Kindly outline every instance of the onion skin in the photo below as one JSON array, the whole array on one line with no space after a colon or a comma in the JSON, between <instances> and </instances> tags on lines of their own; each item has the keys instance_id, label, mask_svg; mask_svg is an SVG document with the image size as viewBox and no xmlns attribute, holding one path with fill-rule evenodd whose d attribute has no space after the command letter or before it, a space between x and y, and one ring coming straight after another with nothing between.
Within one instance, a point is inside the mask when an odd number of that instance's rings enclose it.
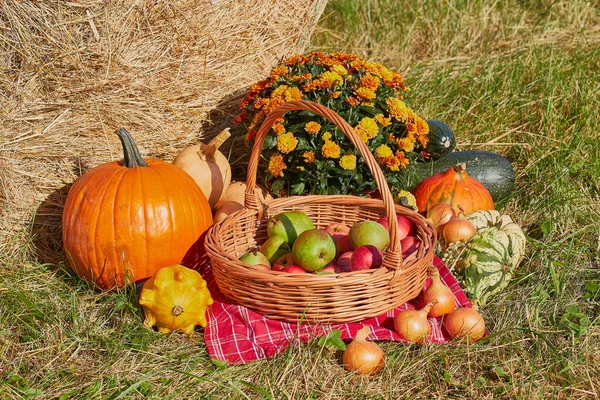
<instances>
[{"instance_id":1,"label":"onion skin","mask_svg":"<svg viewBox=\"0 0 600 400\"><path fill-rule=\"evenodd\" d=\"M455 297L451 289L442 282L439 276L439 271L435 268L431 268L431 284L423 293L423 304L427 304L433 301L437 303L431 307L427 316L437 318L449 313L456 308L456 303Z\"/></svg>"},{"instance_id":2,"label":"onion skin","mask_svg":"<svg viewBox=\"0 0 600 400\"><path fill-rule=\"evenodd\" d=\"M485 324L483 319L476 309L472 308L459 308L444 316L444 325L448 333L452 339L459 338L467 338L472 343L477 341L485 335Z\"/></svg>"},{"instance_id":3,"label":"onion skin","mask_svg":"<svg viewBox=\"0 0 600 400\"><path fill-rule=\"evenodd\" d=\"M427 217L432 223L436 227L443 225L451 220L451 219L456 217L456 213L451 205L443 203L437 203L429 209L427 213Z\"/></svg>"},{"instance_id":4,"label":"onion skin","mask_svg":"<svg viewBox=\"0 0 600 400\"><path fill-rule=\"evenodd\" d=\"M421 343L425 340L431 331L431 327L428 320L427 315L431 308L436 302L430 302L420 310L408 310L400 311L396 316L394 320L394 329L399 336L410 342Z\"/></svg>"},{"instance_id":5,"label":"onion skin","mask_svg":"<svg viewBox=\"0 0 600 400\"><path fill-rule=\"evenodd\" d=\"M348 344L342 358L343 365L346 370L352 371L361 374L372 374L376 373L384 366L385 360L385 356L383 350L375 343L366 340L371 331L369 326L363 326L357 333L352 342Z\"/></svg>"}]
</instances>

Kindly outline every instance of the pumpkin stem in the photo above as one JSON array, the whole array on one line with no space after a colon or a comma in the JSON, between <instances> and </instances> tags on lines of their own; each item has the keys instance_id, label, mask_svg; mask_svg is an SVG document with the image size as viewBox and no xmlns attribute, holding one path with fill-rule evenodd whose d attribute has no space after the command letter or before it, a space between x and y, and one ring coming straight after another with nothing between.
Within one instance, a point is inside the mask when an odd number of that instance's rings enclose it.
<instances>
[{"instance_id":1,"label":"pumpkin stem","mask_svg":"<svg viewBox=\"0 0 600 400\"><path fill-rule=\"evenodd\" d=\"M458 173L461 173L466 172L466 164L464 163L458 163L454 166L454 170Z\"/></svg>"},{"instance_id":2,"label":"pumpkin stem","mask_svg":"<svg viewBox=\"0 0 600 400\"><path fill-rule=\"evenodd\" d=\"M124 166L128 168L140 167L144 167L148 166L148 165L141 156L137 147L134 141L126 129L120 127L116 132L119 137L123 147L124 159Z\"/></svg>"},{"instance_id":3,"label":"pumpkin stem","mask_svg":"<svg viewBox=\"0 0 600 400\"><path fill-rule=\"evenodd\" d=\"M184 311L182 307L178 305L177 305L173 307L171 312L174 316L178 316L184 312L182 311Z\"/></svg>"},{"instance_id":4,"label":"pumpkin stem","mask_svg":"<svg viewBox=\"0 0 600 400\"><path fill-rule=\"evenodd\" d=\"M217 135L204 147L199 150L198 154L201 160L205 160L209 157L214 157L215 153L218 149L231 135L229 131L229 128L225 128Z\"/></svg>"}]
</instances>

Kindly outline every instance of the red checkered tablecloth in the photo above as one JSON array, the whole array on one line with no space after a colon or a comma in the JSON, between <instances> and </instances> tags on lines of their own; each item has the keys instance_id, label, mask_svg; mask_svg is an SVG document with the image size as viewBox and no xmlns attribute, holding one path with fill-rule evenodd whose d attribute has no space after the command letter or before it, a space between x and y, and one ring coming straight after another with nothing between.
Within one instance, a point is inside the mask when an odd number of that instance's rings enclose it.
<instances>
[{"instance_id":1,"label":"red checkered tablecloth","mask_svg":"<svg viewBox=\"0 0 600 400\"><path fill-rule=\"evenodd\" d=\"M402 338L395 333L393 326L394 317L401 310L420 308L420 301L419 297L381 315L358 322L333 324L329 325L305 323L290 323L267 319L260 314L245 307L232 304L221 293L214 279L210 266L206 266L201 272L207 284L215 303L207 311L208 324L205 330L205 342L211 358L233 364L243 364L260 359L271 357L284 350L291 344L309 340L319 336L325 336L332 330L340 330L342 339L351 340L362 326L369 325L372 332L368 339L376 341L391 341L404 342ZM467 297L444 263L436 257L433 265L438 268L441 280L452 290L460 307L471 307ZM445 343L451 340L442 328L439 319L430 318L431 332L426 341L434 343Z\"/></svg>"}]
</instances>

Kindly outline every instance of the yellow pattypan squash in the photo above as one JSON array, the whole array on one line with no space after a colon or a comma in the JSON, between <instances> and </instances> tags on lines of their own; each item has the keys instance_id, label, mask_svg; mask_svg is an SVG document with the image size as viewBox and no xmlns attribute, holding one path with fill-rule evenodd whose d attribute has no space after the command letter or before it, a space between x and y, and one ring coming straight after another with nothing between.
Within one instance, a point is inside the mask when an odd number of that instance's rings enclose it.
<instances>
[{"instance_id":1,"label":"yellow pattypan squash","mask_svg":"<svg viewBox=\"0 0 600 400\"><path fill-rule=\"evenodd\" d=\"M168 333L178 330L190 335L198 324L203 327L207 326L206 310L213 302L206 282L198 272L180 265L173 265L159 270L149 279L145 282L139 296L139 303L143 308L145 316L144 324L149 327L156 326L159 332Z\"/></svg>"},{"instance_id":2,"label":"yellow pattypan squash","mask_svg":"<svg viewBox=\"0 0 600 400\"><path fill-rule=\"evenodd\" d=\"M416 211L418 210L416 199L413 194L409 192L404 190L400 190L400 191L397 195L394 200L396 204L399 204Z\"/></svg>"}]
</instances>

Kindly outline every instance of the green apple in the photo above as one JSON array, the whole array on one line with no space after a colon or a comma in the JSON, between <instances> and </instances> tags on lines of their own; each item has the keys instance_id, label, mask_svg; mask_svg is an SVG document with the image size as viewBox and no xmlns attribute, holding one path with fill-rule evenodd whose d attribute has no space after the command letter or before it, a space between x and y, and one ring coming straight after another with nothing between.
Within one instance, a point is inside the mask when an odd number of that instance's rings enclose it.
<instances>
[{"instance_id":1,"label":"green apple","mask_svg":"<svg viewBox=\"0 0 600 400\"><path fill-rule=\"evenodd\" d=\"M299 266L308 272L314 272L322 269L328 265L335 258L336 252L335 242L329 233L321 229L312 229L302 232L296 239L292 248L292 254L295 264Z\"/></svg>"},{"instance_id":2,"label":"green apple","mask_svg":"<svg viewBox=\"0 0 600 400\"><path fill-rule=\"evenodd\" d=\"M268 258L258 250L254 249L245 254L238 259L246 264L253 265L265 265L270 268L271 265Z\"/></svg>"},{"instance_id":3,"label":"green apple","mask_svg":"<svg viewBox=\"0 0 600 400\"><path fill-rule=\"evenodd\" d=\"M267 233L269 237L277 235L282 236L288 244L291 247L296 239L302 232L313 229L315 228L312 221L304 212L298 211L287 211L278 214L270 218L267 223Z\"/></svg>"},{"instance_id":4,"label":"green apple","mask_svg":"<svg viewBox=\"0 0 600 400\"><path fill-rule=\"evenodd\" d=\"M268 258L271 265L273 265L276 260L283 255L290 252L291 249L287 242L285 238L279 235L273 235L266 240L260 248L259 251L263 254Z\"/></svg>"},{"instance_id":5,"label":"green apple","mask_svg":"<svg viewBox=\"0 0 600 400\"><path fill-rule=\"evenodd\" d=\"M368 245L372 245L383 251L388 246L390 239L389 233L383 225L375 221L368 220L355 223L351 228L348 235L353 248L355 249L361 246Z\"/></svg>"}]
</instances>

